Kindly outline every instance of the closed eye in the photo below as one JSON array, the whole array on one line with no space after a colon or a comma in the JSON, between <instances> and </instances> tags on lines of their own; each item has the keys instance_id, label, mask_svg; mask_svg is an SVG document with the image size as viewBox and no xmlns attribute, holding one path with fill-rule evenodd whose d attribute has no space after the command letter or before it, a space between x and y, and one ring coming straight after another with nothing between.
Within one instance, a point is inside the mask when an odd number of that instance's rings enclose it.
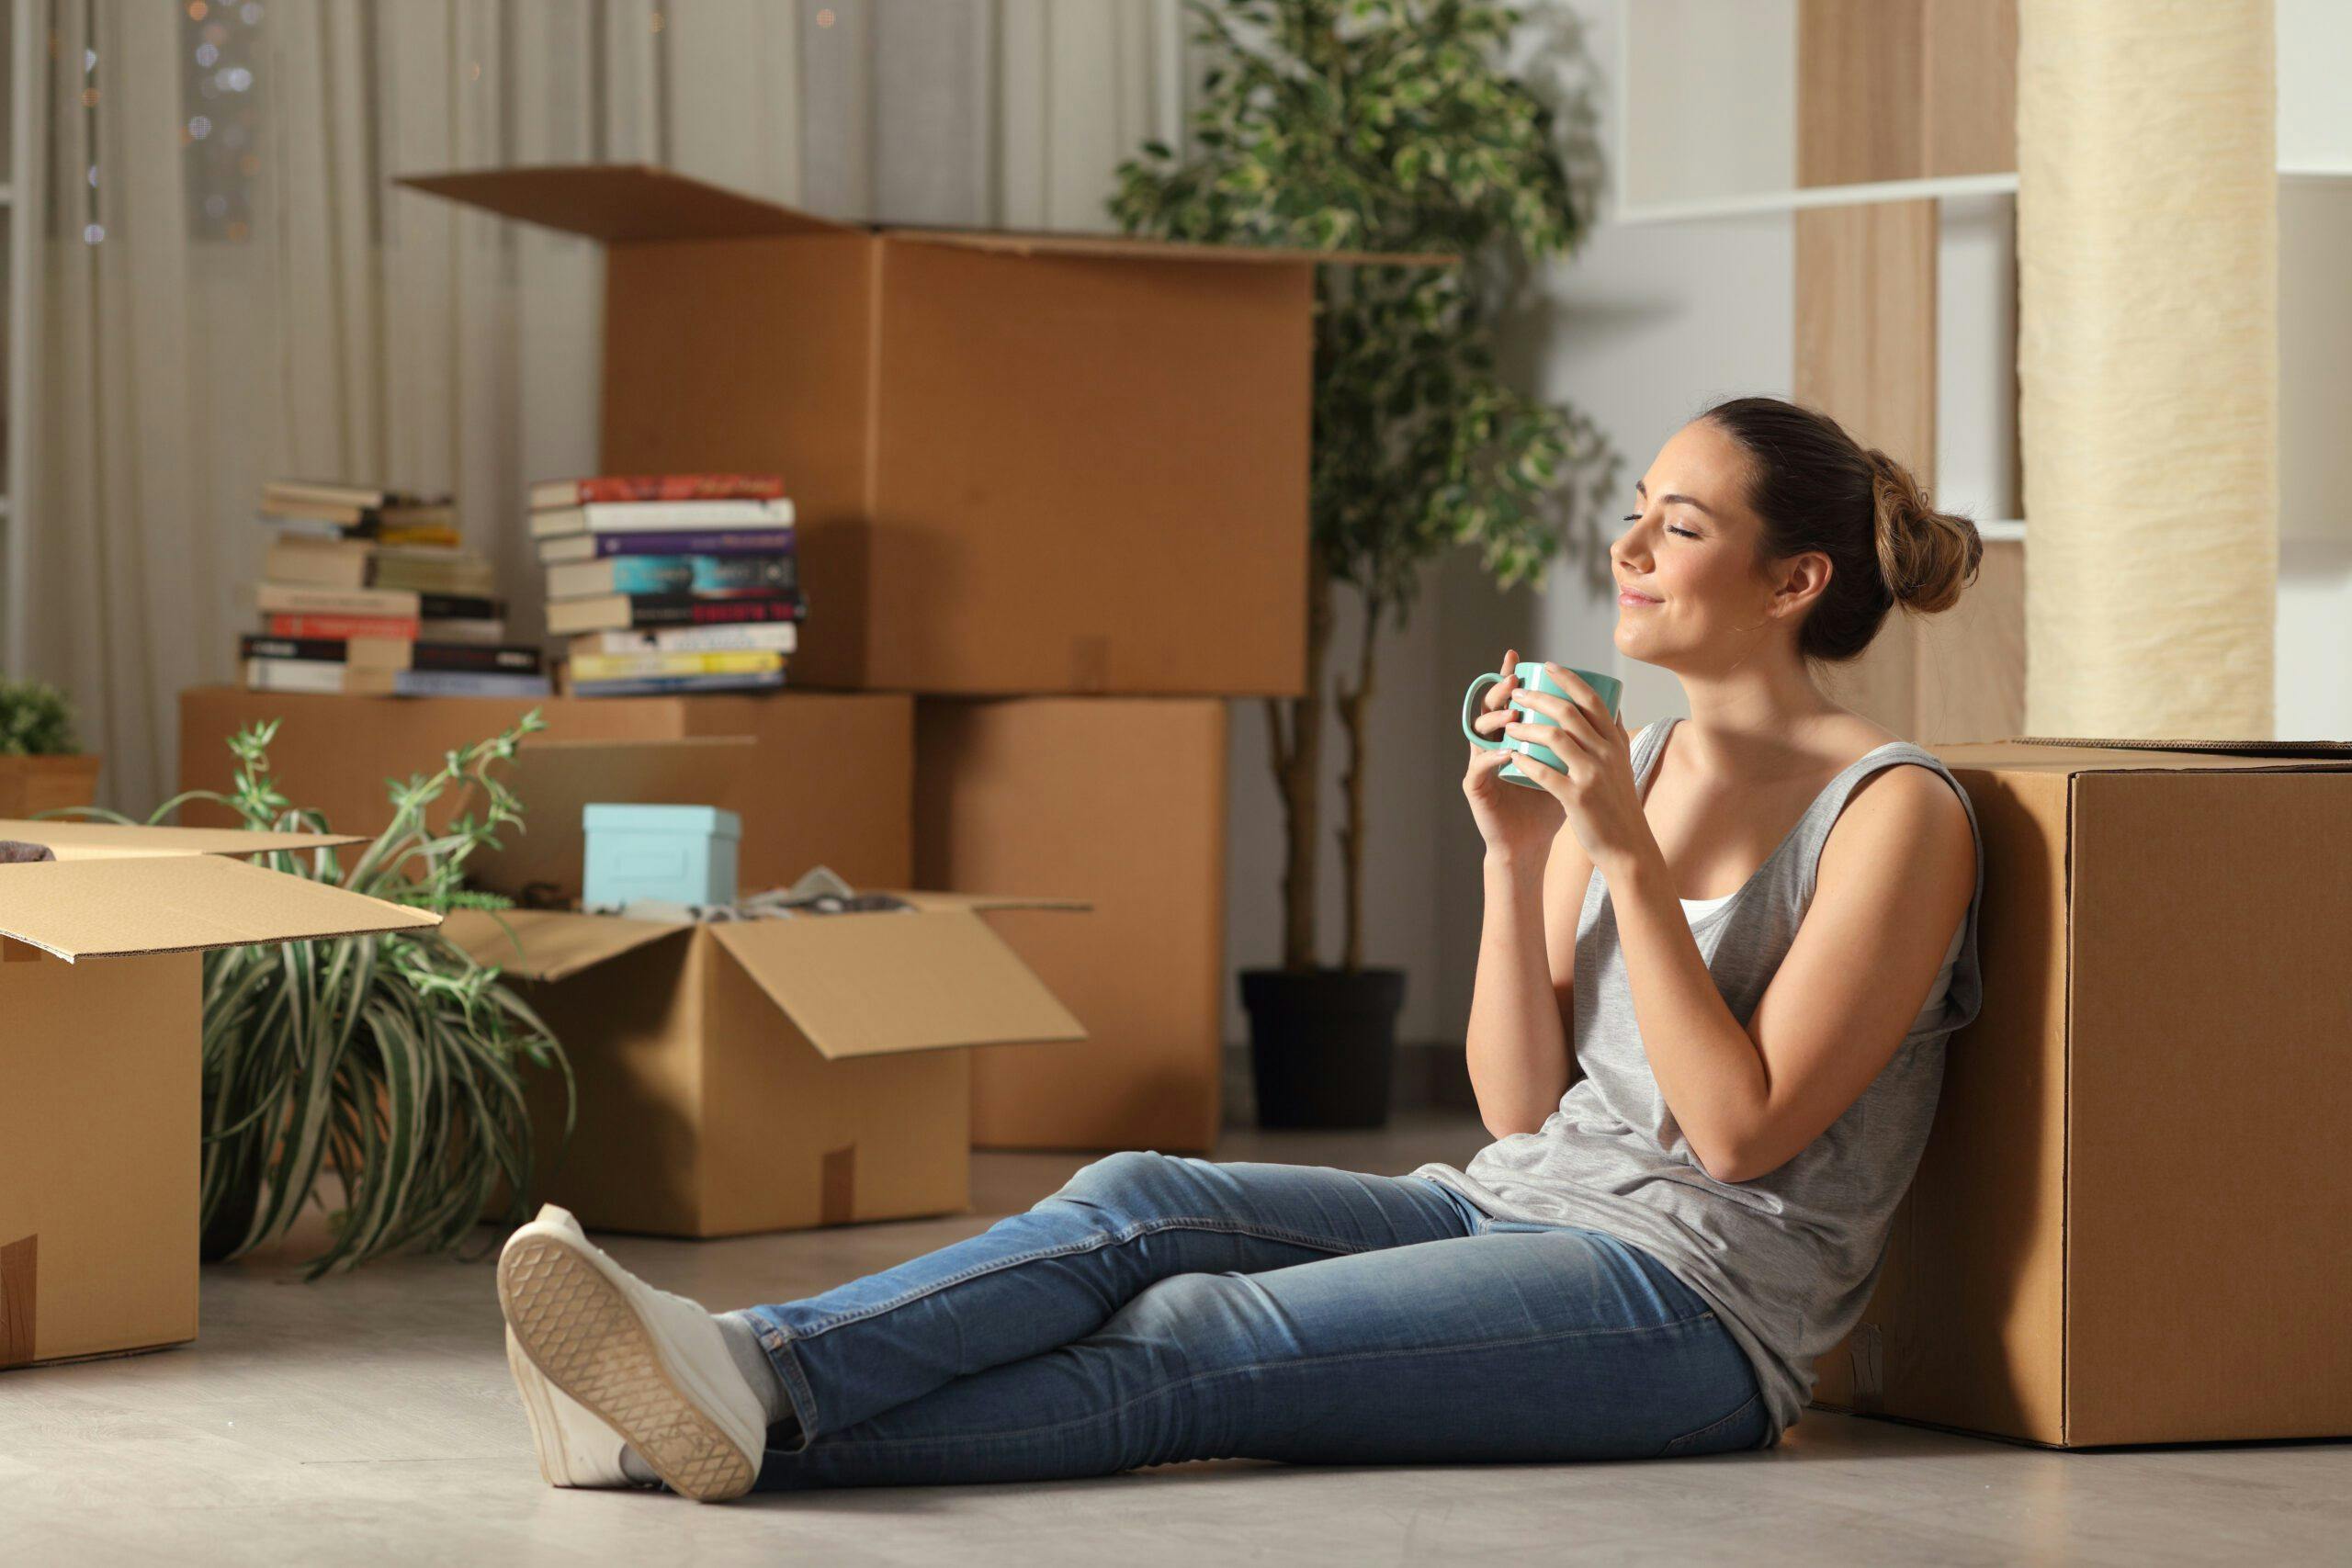
<instances>
[{"instance_id":1,"label":"closed eye","mask_svg":"<svg viewBox=\"0 0 2352 1568\"><path fill-rule=\"evenodd\" d=\"M1696 539L1702 536L1695 532L1668 525L1666 531L1669 533ZM1627 515L1621 520L1630 523L1639 521L1640 513Z\"/></svg>"}]
</instances>

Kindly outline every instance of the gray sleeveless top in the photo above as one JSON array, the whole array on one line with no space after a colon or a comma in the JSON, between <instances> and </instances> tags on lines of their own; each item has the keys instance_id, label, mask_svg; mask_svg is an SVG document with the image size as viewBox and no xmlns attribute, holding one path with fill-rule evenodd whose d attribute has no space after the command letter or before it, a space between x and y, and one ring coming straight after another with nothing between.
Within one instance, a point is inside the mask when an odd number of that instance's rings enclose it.
<instances>
[{"instance_id":1,"label":"gray sleeveless top","mask_svg":"<svg viewBox=\"0 0 2352 1568\"><path fill-rule=\"evenodd\" d=\"M1593 875L1577 924L1573 1014L1577 1079L1540 1131L1509 1135L1487 1146L1462 1170L1432 1162L1411 1173L1446 1184L1492 1217L1598 1229L1650 1254L1710 1303L1754 1366L1770 1416L1770 1448L1798 1417L1813 1388L1813 1364L1858 1322L1880 1275L1891 1217L1919 1161L1939 1093L1947 1035L1976 1018L1982 995L1975 931L1983 890L1983 843L1972 801L1944 764L1924 747L1897 740L1866 752L1830 781L1764 864L1725 901L1688 901L1693 935L1731 1013L1747 1021L1789 948L1812 897L1820 852L1854 787L1875 770L1907 761L1933 769L1960 795L1978 846L1977 885L1937 982L1892 1061L1833 1125L1787 1163L1752 1181L1726 1185L1703 1172L1665 1103L1644 1051L1605 879ZM1646 726L1632 744L1636 784L1642 796L1673 717Z\"/></svg>"}]
</instances>

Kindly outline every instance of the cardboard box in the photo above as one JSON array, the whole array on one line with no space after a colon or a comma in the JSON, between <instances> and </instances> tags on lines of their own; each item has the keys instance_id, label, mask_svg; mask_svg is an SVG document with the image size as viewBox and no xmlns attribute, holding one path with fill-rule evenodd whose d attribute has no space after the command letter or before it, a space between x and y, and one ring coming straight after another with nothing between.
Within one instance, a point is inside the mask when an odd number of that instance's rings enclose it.
<instances>
[{"instance_id":1,"label":"cardboard box","mask_svg":"<svg viewBox=\"0 0 2352 1568\"><path fill-rule=\"evenodd\" d=\"M1086 1044L1037 1043L985 1052L973 1062L973 1140L980 1147L1209 1151L1220 1127L1227 706L1220 701L1183 699L1032 698L1007 700L923 699L917 707L916 879L926 887L1060 892L1087 900L1094 912L1084 921L1020 911L997 918L1007 942L1086 1025Z\"/></svg>"},{"instance_id":2,"label":"cardboard box","mask_svg":"<svg viewBox=\"0 0 2352 1568\"><path fill-rule=\"evenodd\" d=\"M201 950L435 926L436 916L242 863L233 856L353 842L347 837L1 820L0 840L47 844L54 861L0 865L0 1368L154 1348L194 1338L198 1321Z\"/></svg>"},{"instance_id":3,"label":"cardboard box","mask_svg":"<svg viewBox=\"0 0 2352 1568\"><path fill-rule=\"evenodd\" d=\"M407 186L606 244L601 464L607 471L780 470L797 511L799 563L810 615L790 669L794 684L972 694L1081 693L1296 694L1304 686L1314 266L1337 262L1428 263L1436 259L1181 244L1106 237L909 229L838 222L646 166L513 168L402 179Z\"/></svg>"},{"instance_id":4,"label":"cardboard box","mask_svg":"<svg viewBox=\"0 0 2352 1568\"><path fill-rule=\"evenodd\" d=\"M542 824L567 816L576 836L580 807L590 798L683 801L729 808L743 819L738 877L746 892L788 884L815 863L827 863L857 886L902 886L912 881L910 849L912 702L902 694L787 693L751 696L510 700L288 694L205 686L182 692L180 703L180 787L226 789L232 773L226 738L247 725L276 717L283 721L268 755L282 789L298 805L322 809L337 830L373 835L390 818L385 780L438 769L447 750L489 738L537 706L548 728L523 743L520 758L567 740L653 740L700 738L723 744L674 755L635 782L640 792L592 797L563 787L561 774L533 776L524 792L525 832L507 836L507 853L560 863L567 841L542 830ZM598 770L599 787L628 788L631 782ZM460 804L452 791L437 815L444 822ZM482 855L474 869L492 872L498 856ZM186 820L206 821L205 807L190 807Z\"/></svg>"},{"instance_id":5,"label":"cardboard box","mask_svg":"<svg viewBox=\"0 0 2352 1568\"><path fill-rule=\"evenodd\" d=\"M1914 1185L1897 1213L1881 1284L1856 1334L1819 1363L1816 1402L2063 1447L2352 1435L2352 1355L2346 1350L2352 1240L2352 743L2009 741L1933 746L1973 799L1987 854L1979 937L1985 996L1980 1019L1951 1039L1938 1120Z\"/></svg>"},{"instance_id":6,"label":"cardboard box","mask_svg":"<svg viewBox=\"0 0 2352 1568\"><path fill-rule=\"evenodd\" d=\"M968 1206L969 1087L966 1046L1004 1040L1082 1039L1081 1026L979 918L984 909L1080 905L906 893L919 909L692 925L552 912L453 915L447 934L483 963L501 965L563 1043L577 1080L578 1121L570 1151L558 1160L560 1108L543 1084L534 1093L543 1199L563 1204L594 1228L703 1237L960 1212Z\"/></svg>"}]
</instances>

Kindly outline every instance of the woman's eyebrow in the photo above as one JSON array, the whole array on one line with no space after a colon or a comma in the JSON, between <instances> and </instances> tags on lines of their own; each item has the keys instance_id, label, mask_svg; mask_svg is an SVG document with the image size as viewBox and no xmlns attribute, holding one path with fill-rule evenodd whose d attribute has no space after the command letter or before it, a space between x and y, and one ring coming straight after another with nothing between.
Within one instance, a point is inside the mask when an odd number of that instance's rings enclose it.
<instances>
[{"instance_id":1,"label":"woman's eyebrow","mask_svg":"<svg viewBox=\"0 0 2352 1568\"><path fill-rule=\"evenodd\" d=\"M1704 503L1690 496L1676 493L1668 493L1659 498L1662 503L1680 502L1690 505L1712 518L1716 516ZM1636 495L1645 495L1645 481L1636 480Z\"/></svg>"}]
</instances>

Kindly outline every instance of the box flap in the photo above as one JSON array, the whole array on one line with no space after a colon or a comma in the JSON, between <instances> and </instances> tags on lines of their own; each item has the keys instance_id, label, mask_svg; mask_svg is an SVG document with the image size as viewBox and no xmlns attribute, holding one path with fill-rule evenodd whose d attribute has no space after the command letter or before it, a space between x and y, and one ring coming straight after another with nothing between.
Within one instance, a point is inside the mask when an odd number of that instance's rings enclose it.
<instances>
[{"instance_id":1,"label":"box flap","mask_svg":"<svg viewBox=\"0 0 2352 1568\"><path fill-rule=\"evenodd\" d=\"M444 926L444 936L480 963L524 978L548 981L560 980L662 938L695 928L685 924L558 911L511 910L496 913L464 910L453 912Z\"/></svg>"},{"instance_id":2,"label":"box flap","mask_svg":"<svg viewBox=\"0 0 2352 1568\"><path fill-rule=\"evenodd\" d=\"M1460 258L1445 253L1390 253L1368 251L1327 251L1304 248L1194 243L1109 234L883 227L878 231L893 240L1018 255L1066 255L1103 259L1253 264L1363 265L1438 267L1458 265Z\"/></svg>"},{"instance_id":3,"label":"box flap","mask_svg":"<svg viewBox=\"0 0 2352 1568\"><path fill-rule=\"evenodd\" d=\"M826 1058L833 1060L963 1045L1085 1039L1083 1027L995 933L969 911L940 910L932 912L888 912L716 923L706 928Z\"/></svg>"},{"instance_id":4,"label":"box flap","mask_svg":"<svg viewBox=\"0 0 2352 1568\"><path fill-rule=\"evenodd\" d=\"M1018 909L1069 911L1088 911L1093 907L1084 900L1054 897L927 891L889 890L889 896L902 898L927 911L990 911Z\"/></svg>"},{"instance_id":5,"label":"box flap","mask_svg":"<svg viewBox=\"0 0 2352 1568\"><path fill-rule=\"evenodd\" d=\"M861 233L866 231L645 164L527 166L404 177L395 183L504 216L607 242L763 237Z\"/></svg>"},{"instance_id":6,"label":"box flap","mask_svg":"<svg viewBox=\"0 0 2352 1568\"><path fill-rule=\"evenodd\" d=\"M526 740L517 749L504 779L525 808L521 829L502 830L503 848L478 848L466 862L469 877L482 887L513 897L536 885L560 899L577 897L585 867L583 811L590 803L727 806L733 799L756 750L751 735L642 740Z\"/></svg>"},{"instance_id":7,"label":"box flap","mask_svg":"<svg viewBox=\"0 0 2352 1568\"><path fill-rule=\"evenodd\" d=\"M0 820L0 840L46 844L59 861L198 855L246 855L340 846L368 841L360 836L328 833L267 832L229 829L130 826L74 820Z\"/></svg>"},{"instance_id":8,"label":"box flap","mask_svg":"<svg viewBox=\"0 0 2352 1568\"><path fill-rule=\"evenodd\" d=\"M358 895L316 881L262 869L216 855L123 856L0 867L0 932L68 960L177 952L353 934L432 928L441 920L433 913Z\"/></svg>"},{"instance_id":9,"label":"box flap","mask_svg":"<svg viewBox=\"0 0 2352 1568\"><path fill-rule=\"evenodd\" d=\"M2317 741L2155 739L2019 737L2000 740L1932 745L1928 749L1953 769L1964 766L2068 774L2096 771L2184 771L2212 768L2254 771L2352 769L2352 742Z\"/></svg>"}]
</instances>

